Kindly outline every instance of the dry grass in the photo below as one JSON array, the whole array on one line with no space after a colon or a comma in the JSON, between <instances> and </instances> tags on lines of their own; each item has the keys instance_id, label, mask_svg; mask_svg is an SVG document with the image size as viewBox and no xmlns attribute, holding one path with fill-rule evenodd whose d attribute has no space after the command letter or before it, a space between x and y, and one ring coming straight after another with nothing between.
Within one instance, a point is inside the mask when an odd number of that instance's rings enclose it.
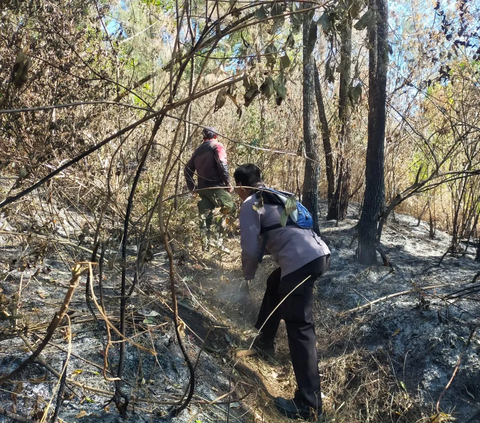
<instances>
[{"instance_id":1,"label":"dry grass","mask_svg":"<svg viewBox=\"0 0 480 423\"><path fill-rule=\"evenodd\" d=\"M388 352L380 348L376 352L369 351L362 347L359 329L362 324L362 318L346 323L332 315L328 316L321 324L317 324L317 333L322 381L322 391L325 396L324 401L324 416L326 422L379 423L393 422L398 423L417 423L433 421L430 415L422 404L419 397L407 391L405 385L397 379L390 362Z\"/></svg>"}]
</instances>

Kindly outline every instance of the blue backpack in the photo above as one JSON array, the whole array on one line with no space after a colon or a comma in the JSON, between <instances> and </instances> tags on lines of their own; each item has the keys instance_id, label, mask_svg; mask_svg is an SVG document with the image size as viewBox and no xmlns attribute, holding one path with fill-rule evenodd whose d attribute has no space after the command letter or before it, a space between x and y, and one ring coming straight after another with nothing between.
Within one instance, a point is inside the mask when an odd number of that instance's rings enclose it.
<instances>
[{"instance_id":1,"label":"blue backpack","mask_svg":"<svg viewBox=\"0 0 480 423\"><path fill-rule=\"evenodd\" d=\"M265 252L267 236L268 231L281 228L289 225L296 226L303 229L313 229L313 218L309 211L298 201L297 201L292 193L279 191L269 188L263 188L256 193L256 197L260 199L260 208L265 204L274 204L282 206L284 208L281 214L280 223L266 227L261 227L261 233L263 236L263 240L258 261L261 263Z\"/></svg>"}]
</instances>

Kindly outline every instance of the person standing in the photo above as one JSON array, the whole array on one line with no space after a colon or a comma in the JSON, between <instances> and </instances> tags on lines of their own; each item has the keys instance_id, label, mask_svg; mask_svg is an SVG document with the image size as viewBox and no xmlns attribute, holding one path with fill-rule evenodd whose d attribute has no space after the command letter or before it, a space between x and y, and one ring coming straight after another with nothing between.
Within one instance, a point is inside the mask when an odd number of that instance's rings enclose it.
<instances>
[{"instance_id":1,"label":"person standing","mask_svg":"<svg viewBox=\"0 0 480 423\"><path fill-rule=\"evenodd\" d=\"M211 127L207 127L203 129L203 142L194 152L184 168L184 173L188 189L192 192L196 192L200 197L198 205L201 221L200 225L202 234L202 245L204 250L208 250L214 209L219 208L222 213L225 214L233 212L235 208L233 200L230 193L233 189L230 182L226 151L223 145L217 141L217 130ZM195 171L197 175L197 183L195 183Z\"/></svg>"},{"instance_id":2,"label":"person standing","mask_svg":"<svg viewBox=\"0 0 480 423\"><path fill-rule=\"evenodd\" d=\"M254 278L259 262L259 244L264 244L266 252L272 254L279 267L268 276L266 289L255 326L261 332L254 342L255 348L264 355L274 356L275 350L274 341L281 319L285 321L291 358L298 387L293 399L278 397L273 401L281 413L290 418L316 419L322 412L322 405L314 323L312 311L314 282L317 278L328 270L330 265L330 249L312 229L304 229L293 224L280 225L280 217L284 207L277 202L269 200L270 193L265 189L259 168L253 164L244 164L235 169L236 192L242 200L240 212L240 223L243 275L247 283ZM273 228L266 233L264 228Z\"/></svg>"}]
</instances>

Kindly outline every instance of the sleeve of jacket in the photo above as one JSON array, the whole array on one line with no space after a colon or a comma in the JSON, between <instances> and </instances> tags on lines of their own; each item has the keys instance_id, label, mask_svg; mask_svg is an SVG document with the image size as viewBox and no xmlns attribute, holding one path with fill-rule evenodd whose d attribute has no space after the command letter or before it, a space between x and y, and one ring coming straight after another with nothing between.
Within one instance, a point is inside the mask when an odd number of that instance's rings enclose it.
<instances>
[{"instance_id":1,"label":"sleeve of jacket","mask_svg":"<svg viewBox=\"0 0 480 423\"><path fill-rule=\"evenodd\" d=\"M253 209L254 200L250 196L243 204L240 210L240 224L241 238L242 260L242 267L243 275L246 280L250 280L254 278L258 266L259 248L259 239L261 226L260 221L260 216L259 212Z\"/></svg>"},{"instance_id":2,"label":"sleeve of jacket","mask_svg":"<svg viewBox=\"0 0 480 423\"><path fill-rule=\"evenodd\" d=\"M215 159L217 164L218 170L223 182L228 186L230 185L230 178L229 174L227 158L226 151L222 143L217 142L215 145Z\"/></svg>"},{"instance_id":3,"label":"sleeve of jacket","mask_svg":"<svg viewBox=\"0 0 480 423\"><path fill-rule=\"evenodd\" d=\"M195 170L194 157L193 155L187 163L184 169L184 175L186 180L187 186L190 191L193 191L195 188L195 182L194 178Z\"/></svg>"}]
</instances>

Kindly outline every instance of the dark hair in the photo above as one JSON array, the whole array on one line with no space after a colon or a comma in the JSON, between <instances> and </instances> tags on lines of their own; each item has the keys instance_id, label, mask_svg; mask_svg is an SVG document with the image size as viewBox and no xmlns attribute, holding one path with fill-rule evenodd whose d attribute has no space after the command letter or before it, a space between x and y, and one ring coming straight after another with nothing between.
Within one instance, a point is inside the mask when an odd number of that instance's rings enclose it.
<instances>
[{"instance_id":1,"label":"dark hair","mask_svg":"<svg viewBox=\"0 0 480 423\"><path fill-rule=\"evenodd\" d=\"M255 186L263 182L260 169L254 164L249 163L241 165L235 170L234 175L235 181L237 185L248 186Z\"/></svg>"},{"instance_id":2,"label":"dark hair","mask_svg":"<svg viewBox=\"0 0 480 423\"><path fill-rule=\"evenodd\" d=\"M215 128L211 127L205 127L203 130L203 138L207 140L210 139L215 138L217 134L217 132Z\"/></svg>"}]
</instances>

